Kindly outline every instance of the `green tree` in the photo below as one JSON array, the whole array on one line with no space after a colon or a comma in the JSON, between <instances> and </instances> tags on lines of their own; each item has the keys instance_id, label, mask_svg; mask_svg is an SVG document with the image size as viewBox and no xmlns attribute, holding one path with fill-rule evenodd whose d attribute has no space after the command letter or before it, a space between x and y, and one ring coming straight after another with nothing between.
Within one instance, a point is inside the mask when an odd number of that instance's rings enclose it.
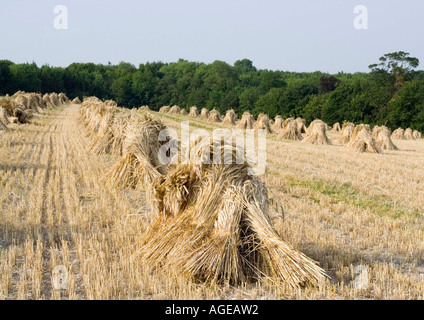
<instances>
[{"instance_id":1,"label":"green tree","mask_svg":"<svg viewBox=\"0 0 424 320\"><path fill-rule=\"evenodd\" d=\"M398 89L402 87L405 81L405 77L410 75L413 70L419 65L419 59L414 57L410 57L409 53L402 51L391 53L386 54L379 58L380 63L370 65L369 67L373 73L387 73L393 75L395 79L395 87Z\"/></svg>"},{"instance_id":2,"label":"green tree","mask_svg":"<svg viewBox=\"0 0 424 320\"><path fill-rule=\"evenodd\" d=\"M207 67L207 71L204 80L204 84L209 90L209 97L206 106L209 109L215 108L221 112L231 108L237 108L238 104L238 100L234 99L235 95L231 93L236 86L238 78L236 71L233 67L222 61L216 61Z\"/></svg>"},{"instance_id":3,"label":"green tree","mask_svg":"<svg viewBox=\"0 0 424 320\"><path fill-rule=\"evenodd\" d=\"M262 91L260 88L256 87L247 87L249 88L245 88L243 92L239 95L239 107L237 111L237 112L240 116L244 111L248 111L252 112L253 109L260 96L262 95Z\"/></svg>"},{"instance_id":4,"label":"green tree","mask_svg":"<svg viewBox=\"0 0 424 320\"><path fill-rule=\"evenodd\" d=\"M190 89L187 99L187 108L195 105L199 107L205 106L208 99L209 98L210 88L206 87L204 83L204 80L208 70L207 64L201 63L197 67L193 76L191 80Z\"/></svg>"},{"instance_id":5,"label":"green tree","mask_svg":"<svg viewBox=\"0 0 424 320\"><path fill-rule=\"evenodd\" d=\"M13 64L9 66L10 70L13 76L13 80L14 88L11 89L15 91L22 90L28 92L41 92L41 87L40 70L35 63L26 63L24 64Z\"/></svg>"},{"instance_id":6,"label":"green tree","mask_svg":"<svg viewBox=\"0 0 424 320\"><path fill-rule=\"evenodd\" d=\"M273 88L278 88L285 87L287 84L284 80L281 72L265 70L262 70L260 73L261 82L260 85L265 92L269 91Z\"/></svg>"},{"instance_id":7,"label":"green tree","mask_svg":"<svg viewBox=\"0 0 424 320\"><path fill-rule=\"evenodd\" d=\"M132 86L132 78L137 69L131 64L127 63L121 62L117 67L114 74L115 78L111 85L111 92L115 101L120 105L130 107L135 106L136 102L137 102L133 95Z\"/></svg>"},{"instance_id":8,"label":"green tree","mask_svg":"<svg viewBox=\"0 0 424 320\"><path fill-rule=\"evenodd\" d=\"M10 70L10 66L14 64L10 61L6 60L0 60L0 95L4 95L11 92L16 86L14 85L12 72Z\"/></svg>"},{"instance_id":9,"label":"green tree","mask_svg":"<svg viewBox=\"0 0 424 320\"><path fill-rule=\"evenodd\" d=\"M319 95L312 95L309 100L307 104L304 107L301 112L301 116L308 122L310 122L316 119L321 119L322 117L322 112L323 106L327 104L329 98L329 94L321 94Z\"/></svg>"},{"instance_id":10,"label":"green tree","mask_svg":"<svg viewBox=\"0 0 424 320\"><path fill-rule=\"evenodd\" d=\"M237 60L234 64L234 65L236 72L240 75L242 74L255 72L258 70L253 66L253 62L251 60L247 59L242 59L244 60Z\"/></svg>"},{"instance_id":11,"label":"green tree","mask_svg":"<svg viewBox=\"0 0 424 320\"><path fill-rule=\"evenodd\" d=\"M301 114L304 107L308 102L311 95L315 95L319 94L320 86L319 79L311 78L305 79L298 79L298 80L289 82L287 86L284 91L284 94L282 100L282 104L279 111L283 117L298 116Z\"/></svg>"},{"instance_id":12,"label":"green tree","mask_svg":"<svg viewBox=\"0 0 424 320\"><path fill-rule=\"evenodd\" d=\"M159 63L148 63L144 64L140 64L138 70L133 74L132 81L132 92L136 101L136 106L149 105L151 106L152 99L155 97L155 91L157 84L159 80L159 71L163 64Z\"/></svg>"},{"instance_id":13,"label":"green tree","mask_svg":"<svg viewBox=\"0 0 424 320\"><path fill-rule=\"evenodd\" d=\"M263 113L267 114L270 118L274 118L277 114L281 114L281 111L284 110L284 98L285 88L272 88L268 93L260 97L255 104L253 110L253 115L256 117L259 113Z\"/></svg>"},{"instance_id":14,"label":"green tree","mask_svg":"<svg viewBox=\"0 0 424 320\"><path fill-rule=\"evenodd\" d=\"M365 115L369 112L369 108L364 98L360 81L354 80L349 81L345 81L338 86L337 89L330 93L327 101L324 106L323 104L321 116L323 121L332 124L336 122L342 122L345 120L353 122L360 122L364 120Z\"/></svg>"},{"instance_id":15,"label":"green tree","mask_svg":"<svg viewBox=\"0 0 424 320\"><path fill-rule=\"evenodd\" d=\"M413 81L405 82L404 88L400 89L395 98L390 103L388 107L389 111L388 118L388 125L393 129L400 127L406 128L409 127L420 130L424 130L424 124L423 120L424 112L424 82L415 80Z\"/></svg>"},{"instance_id":16,"label":"green tree","mask_svg":"<svg viewBox=\"0 0 424 320\"><path fill-rule=\"evenodd\" d=\"M45 65L40 68L41 90L42 93L61 92L66 92L63 77L64 73L64 69L60 68L53 68L47 65Z\"/></svg>"}]
</instances>

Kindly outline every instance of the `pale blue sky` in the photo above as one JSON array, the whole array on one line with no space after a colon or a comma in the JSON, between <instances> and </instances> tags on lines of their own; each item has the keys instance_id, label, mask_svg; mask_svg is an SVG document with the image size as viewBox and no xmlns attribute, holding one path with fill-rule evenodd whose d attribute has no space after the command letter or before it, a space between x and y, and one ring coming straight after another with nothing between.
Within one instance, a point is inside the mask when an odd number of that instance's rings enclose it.
<instances>
[{"instance_id":1,"label":"pale blue sky","mask_svg":"<svg viewBox=\"0 0 424 320\"><path fill-rule=\"evenodd\" d=\"M35 61L39 65L47 63L54 66L66 66L73 62L115 63L126 61L136 65L150 61L174 62L181 58L209 63L215 60L222 60L232 64L237 59L250 58L257 68L294 71L352 72L368 70L368 65L377 62L380 56L389 52L403 50L420 59L424 66L424 44L422 36L424 29L424 1L416 0L228 0L203 1L199 0L157 0L153 1L119 0L112 1L104 0L0 0L0 59L8 59L18 63ZM358 31L353 26L355 5L366 5L369 11L369 29ZM53 10L56 5L64 5L68 7L69 30L56 30L53 26L54 15Z\"/></svg>"}]
</instances>

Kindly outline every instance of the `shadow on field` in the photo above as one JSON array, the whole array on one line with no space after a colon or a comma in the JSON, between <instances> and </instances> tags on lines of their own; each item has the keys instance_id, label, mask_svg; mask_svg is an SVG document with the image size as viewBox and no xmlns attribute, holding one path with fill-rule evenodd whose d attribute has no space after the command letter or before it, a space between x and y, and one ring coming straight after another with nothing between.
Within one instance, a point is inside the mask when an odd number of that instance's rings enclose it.
<instances>
[{"instance_id":1,"label":"shadow on field","mask_svg":"<svg viewBox=\"0 0 424 320\"><path fill-rule=\"evenodd\" d=\"M23 246L27 241L33 242L34 246L41 240L43 243L44 247L53 246L59 250L62 246L62 240L71 243L74 241L66 228L59 228L55 226L42 224L28 223L18 225L8 222L2 221L0 224L0 241L4 250L7 250L11 246Z\"/></svg>"},{"instance_id":2,"label":"shadow on field","mask_svg":"<svg viewBox=\"0 0 424 320\"><path fill-rule=\"evenodd\" d=\"M21 164L15 164L9 163L5 164L0 162L0 171L4 171L5 173L12 172L21 171L21 173L23 173L27 170L36 170L34 171L41 170L55 170L55 167L48 167L47 165L41 164L33 164L29 163Z\"/></svg>"}]
</instances>

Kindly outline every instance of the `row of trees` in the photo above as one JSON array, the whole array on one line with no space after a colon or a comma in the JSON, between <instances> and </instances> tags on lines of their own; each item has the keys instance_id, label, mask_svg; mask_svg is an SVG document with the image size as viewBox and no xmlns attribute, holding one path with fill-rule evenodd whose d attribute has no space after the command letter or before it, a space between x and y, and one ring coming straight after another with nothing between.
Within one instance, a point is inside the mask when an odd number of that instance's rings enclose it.
<instances>
[{"instance_id":1,"label":"row of trees","mask_svg":"<svg viewBox=\"0 0 424 320\"><path fill-rule=\"evenodd\" d=\"M341 74L331 75L319 72L309 73L299 73L256 69L251 61L246 59L235 62L233 66L221 61L216 61L210 64L191 62L182 59L174 63L157 62L142 64L137 68L133 65L123 62L118 65L106 65L87 63L74 63L65 68L52 67L47 65L39 67L35 64L15 64L9 61L0 61L0 95L11 94L19 90L30 92L64 92L70 97L96 96L117 101L119 105L127 107L148 105L156 111L163 105L176 105L187 108L194 105L211 109L215 108L222 113L231 108L239 114L249 109L255 116L262 111L272 117L278 114L284 117L302 117L310 121L316 118L320 118L330 124L343 121L362 122L373 124L385 124L393 129L402 126L424 131L424 71L413 71L419 64L419 60L404 52L396 52L381 57L379 63L370 65L370 73Z\"/></svg>"}]
</instances>

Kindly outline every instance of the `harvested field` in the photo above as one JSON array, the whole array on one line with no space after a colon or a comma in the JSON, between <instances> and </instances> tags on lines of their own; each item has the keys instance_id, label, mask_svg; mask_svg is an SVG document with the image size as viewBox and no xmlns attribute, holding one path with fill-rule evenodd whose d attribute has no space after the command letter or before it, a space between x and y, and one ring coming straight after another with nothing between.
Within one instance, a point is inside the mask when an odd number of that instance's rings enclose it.
<instances>
[{"instance_id":1,"label":"harvested field","mask_svg":"<svg viewBox=\"0 0 424 320\"><path fill-rule=\"evenodd\" d=\"M137 258L145 232L150 224L152 211L143 191L119 188L102 182L105 174L119 159L118 155L102 154L98 155L88 149L93 137L85 137L78 123L79 105L70 105L47 110L44 114L36 114L31 124L8 124L9 130L0 132L0 271L0 297L6 299L272 299L423 299L424 223L423 217L424 145L423 140L400 140L395 142L399 150L386 151L382 154L356 153L354 157L339 145L315 145L293 141L280 140L276 134L269 135L267 141L267 173L259 178L266 184L271 201L270 213L276 232L285 241L319 263L330 277L319 287L308 287L294 290L265 279L255 284L247 282L243 285L206 285L191 281L174 270L157 269L148 263ZM68 272L68 290L55 290L52 276L53 268L63 265ZM352 285L357 275L354 271L357 266L364 266L369 273L369 284L367 290L357 290ZM153 112L168 128L179 129L179 121L188 117L178 114L161 114ZM195 118L190 120L192 130L199 127L209 130L226 126ZM340 133L326 132L334 140Z\"/></svg>"}]
</instances>

